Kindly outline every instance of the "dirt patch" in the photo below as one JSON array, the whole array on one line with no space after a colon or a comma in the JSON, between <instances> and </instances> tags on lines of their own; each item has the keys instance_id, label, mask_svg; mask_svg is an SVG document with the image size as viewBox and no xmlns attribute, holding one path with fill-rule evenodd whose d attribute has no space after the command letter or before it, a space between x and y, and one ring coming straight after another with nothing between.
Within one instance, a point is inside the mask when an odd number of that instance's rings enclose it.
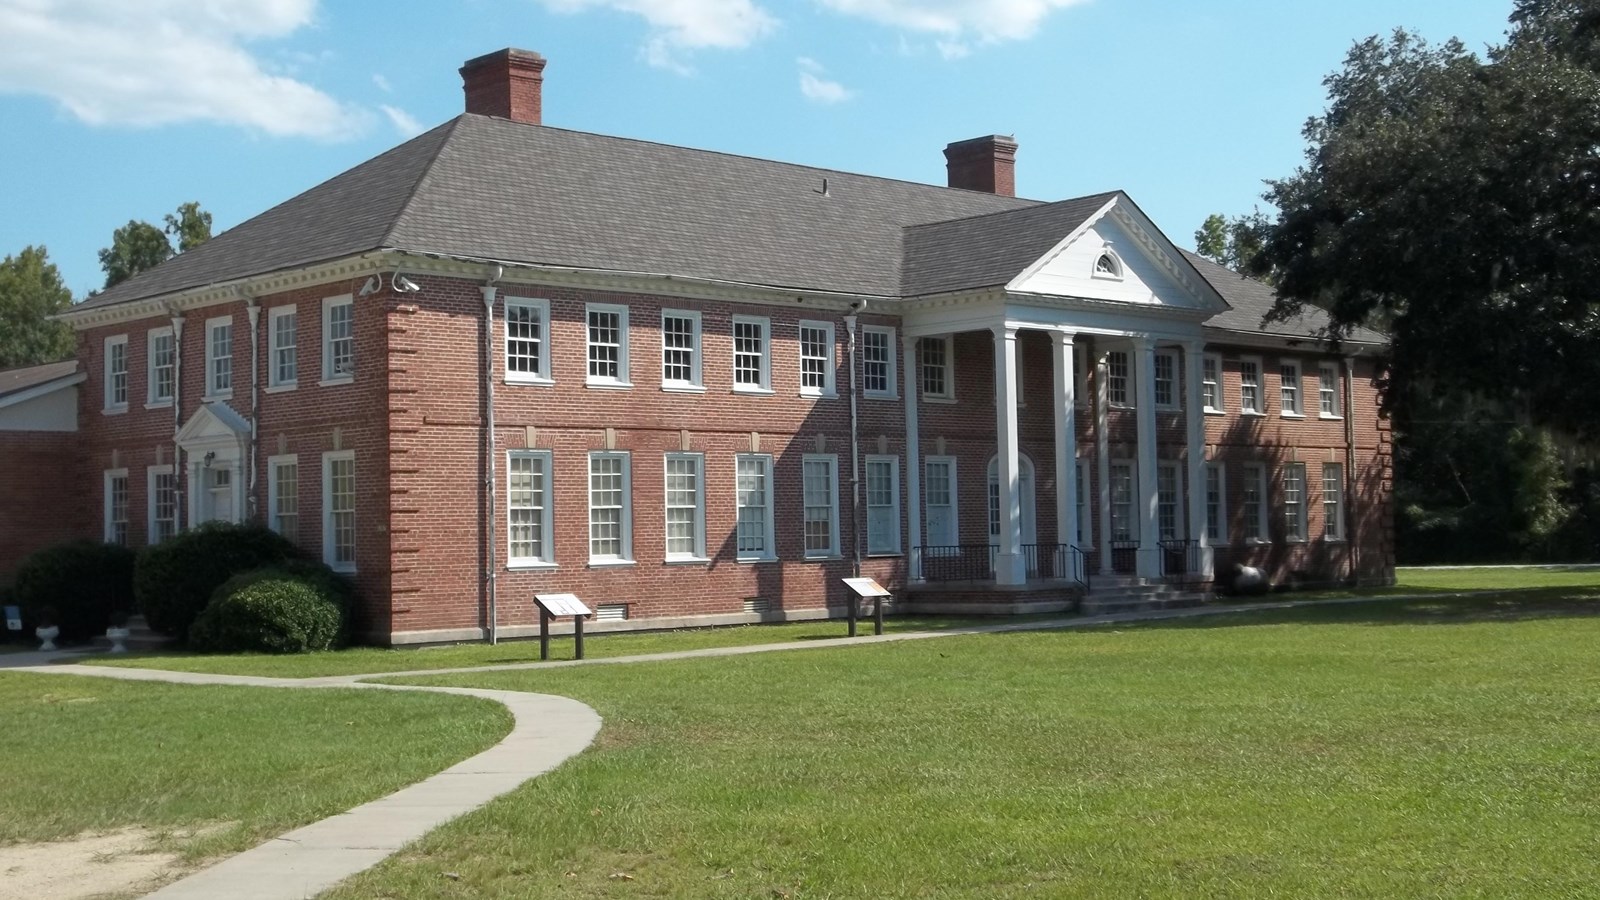
<instances>
[{"instance_id":1,"label":"dirt patch","mask_svg":"<svg viewBox=\"0 0 1600 900\"><path fill-rule=\"evenodd\" d=\"M155 850L161 834L146 828L128 828L110 832L86 834L67 840L39 843L17 844L0 847L0 898L29 898L33 900L87 900L91 898L140 895L179 875L185 869L176 853Z\"/></svg>"}]
</instances>

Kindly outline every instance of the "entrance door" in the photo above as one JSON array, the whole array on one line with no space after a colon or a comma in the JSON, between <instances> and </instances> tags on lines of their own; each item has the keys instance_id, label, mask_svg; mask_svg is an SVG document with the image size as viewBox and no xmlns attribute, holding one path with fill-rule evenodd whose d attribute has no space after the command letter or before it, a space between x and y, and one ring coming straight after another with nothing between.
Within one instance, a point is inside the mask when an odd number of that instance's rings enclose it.
<instances>
[{"instance_id":1,"label":"entrance door","mask_svg":"<svg viewBox=\"0 0 1600 900\"><path fill-rule=\"evenodd\" d=\"M1021 523L1021 545L1037 545L1035 511L1034 469L1031 460L1025 455L1019 454L1019 484ZM1000 511L998 476L998 457L991 459L988 471L988 486L989 531L992 557L997 555L1000 541ZM1024 550L1027 560L1027 572L1029 576L1038 576L1038 564L1037 553Z\"/></svg>"},{"instance_id":2,"label":"entrance door","mask_svg":"<svg viewBox=\"0 0 1600 900\"><path fill-rule=\"evenodd\" d=\"M199 521L219 521L233 523L238 521L235 508L234 473L232 468L225 466L214 466L208 469L201 468L204 489L200 497Z\"/></svg>"}]
</instances>

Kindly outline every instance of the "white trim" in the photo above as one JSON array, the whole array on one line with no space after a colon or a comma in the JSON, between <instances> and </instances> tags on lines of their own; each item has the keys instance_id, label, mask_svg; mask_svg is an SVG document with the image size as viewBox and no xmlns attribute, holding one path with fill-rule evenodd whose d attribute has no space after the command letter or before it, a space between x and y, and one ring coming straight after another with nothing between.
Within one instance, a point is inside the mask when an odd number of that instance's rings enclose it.
<instances>
[{"instance_id":1,"label":"white trim","mask_svg":"<svg viewBox=\"0 0 1600 900\"><path fill-rule=\"evenodd\" d=\"M901 514L900 457L894 454L868 454L865 458L863 481L865 493L864 507L866 511L865 534L865 551L867 556L901 555L904 545L901 535ZM886 544L892 545L892 549L873 549L872 513L874 509L883 509L883 505L873 506L872 471L874 463L889 465L889 496L892 502L888 505L890 530Z\"/></svg>"},{"instance_id":2,"label":"white trim","mask_svg":"<svg viewBox=\"0 0 1600 900\"><path fill-rule=\"evenodd\" d=\"M1175 349L1156 349L1153 354L1152 369L1153 387L1155 391L1156 402L1155 409L1165 411L1175 411L1181 409L1180 396L1179 357ZM1160 400L1160 389L1162 382L1158 375L1160 362L1164 359L1170 363L1170 391L1168 401L1164 403Z\"/></svg>"},{"instance_id":3,"label":"white trim","mask_svg":"<svg viewBox=\"0 0 1600 900\"><path fill-rule=\"evenodd\" d=\"M1119 257L1110 246L1106 246L1095 257L1091 271L1091 278L1115 281L1119 282L1124 280L1125 267ZM1109 270L1102 269L1100 263L1107 260L1110 264Z\"/></svg>"},{"instance_id":4,"label":"white trim","mask_svg":"<svg viewBox=\"0 0 1600 900\"><path fill-rule=\"evenodd\" d=\"M300 371L299 336L299 326L297 304L286 304L268 308L268 343L267 366L268 374L266 392L272 393L294 390L298 385L298 376ZM295 340L292 345L285 346L279 342L279 321L291 317L294 325L289 334ZM282 378L280 374L279 355L286 350L290 351L294 378Z\"/></svg>"},{"instance_id":5,"label":"white trim","mask_svg":"<svg viewBox=\"0 0 1600 900\"><path fill-rule=\"evenodd\" d=\"M733 315L731 321L730 332L731 338L732 368L731 372L732 390L737 393L766 394L773 393L771 386L771 359L772 355L770 318L764 317L741 315ZM739 381L738 359L741 352L738 347L738 330L740 325L756 325L760 331L759 373L759 385Z\"/></svg>"},{"instance_id":6,"label":"white trim","mask_svg":"<svg viewBox=\"0 0 1600 900\"><path fill-rule=\"evenodd\" d=\"M105 337L103 344L102 369L102 381L103 413L108 415L127 412L129 405L129 397L131 390L131 379L128 334L121 334ZM110 365L113 346L121 346L122 380L122 399L118 401L114 399L113 372Z\"/></svg>"},{"instance_id":7,"label":"white trim","mask_svg":"<svg viewBox=\"0 0 1600 900\"><path fill-rule=\"evenodd\" d=\"M1280 400L1280 416L1287 418L1300 418L1304 416L1304 382L1301 362L1296 359L1281 359L1279 360ZM1292 387L1293 404L1285 402ZM1292 379L1285 374L1292 369L1294 374Z\"/></svg>"},{"instance_id":8,"label":"white trim","mask_svg":"<svg viewBox=\"0 0 1600 900\"><path fill-rule=\"evenodd\" d=\"M589 451L587 459L586 493L588 514L588 565L593 566L603 566L631 564L634 560L632 548L631 469L631 453L627 451ZM596 554L594 549L595 539L595 463L603 460L616 460L621 462L619 472L620 480L618 514L618 551L614 554ZM600 473L607 476L613 473Z\"/></svg>"},{"instance_id":9,"label":"white trim","mask_svg":"<svg viewBox=\"0 0 1600 900\"><path fill-rule=\"evenodd\" d=\"M1226 403L1223 391L1223 365L1222 356L1218 353L1204 353L1202 357L1202 397L1204 397L1205 386L1210 384L1215 404L1205 404L1203 399L1203 411L1208 414L1225 414L1226 408ZM1204 374L1207 367L1212 367L1210 379L1205 378Z\"/></svg>"},{"instance_id":10,"label":"white trim","mask_svg":"<svg viewBox=\"0 0 1600 900\"><path fill-rule=\"evenodd\" d=\"M205 388L203 399L207 401L231 399L233 378L233 317L229 315L207 319L205 325L204 358L204 374ZM217 333L224 328L228 331L228 353L222 357L217 354ZM228 383L226 387L219 387L217 363L226 358Z\"/></svg>"},{"instance_id":11,"label":"white trim","mask_svg":"<svg viewBox=\"0 0 1600 900\"><path fill-rule=\"evenodd\" d=\"M322 379L318 385L323 386L347 383L354 380L356 361L354 302L351 294L336 295L322 299L321 339L322 353ZM340 306L349 306L349 326L350 358L347 371L334 372L335 362L331 330L333 309Z\"/></svg>"},{"instance_id":12,"label":"white trim","mask_svg":"<svg viewBox=\"0 0 1600 900\"><path fill-rule=\"evenodd\" d=\"M173 533L176 534L177 511L179 503L175 470L171 464L147 466L147 489L146 494L147 504L147 528L146 533L147 543L153 545L159 542L157 526L157 478L163 475L172 476L173 480L172 517Z\"/></svg>"},{"instance_id":13,"label":"white trim","mask_svg":"<svg viewBox=\"0 0 1600 900\"><path fill-rule=\"evenodd\" d=\"M1226 465L1220 459L1205 462L1201 476L1206 479L1204 492L1206 505L1206 514L1203 518L1207 535L1207 543L1211 546L1223 546L1230 543L1230 533L1227 512L1227 488ZM1210 533L1211 517L1211 473L1216 475L1217 498L1216 503L1216 532L1214 536Z\"/></svg>"},{"instance_id":14,"label":"white trim","mask_svg":"<svg viewBox=\"0 0 1600 900\"><path fill-rule=\"evenodd\" d=\"M702 315L700 311L669 308L662 308L661 313L661 387L665 391L703 392L703 333ZM666 322L668 318L688 320L691 324L689 348L670 348L666 344L667 335ZM689 379L668 379L667 374L667 354L672 351L681 351L685 349L689 352Z\"/></svg>"},{"instance_id":15,"label":"white trim","mask_svg":"<svg viewBox=\"0 0 1600 900\"><path fill-rule=\"evenodd\" d=\"M861 330L862 338L863 396L868 399L898 400L898 371L897 360L898 346L896 328L889 326L864 325ZM887 373L885 381L887 388L875 390L869 387L866 374L868 362L867 335L882 335L885 343Z\"/></svg>"},{"instance_id":16,"label":"white trim","mask_svg":"<svg viewBox=\"0 0 1600 900\"><path fill-rule=\"evenodd\" d=\"M276 533L288 537L297 542L303 517L300 500L300 490L301 482L297 454L270 455L266 460L267 472L267 487L265 516L267 527ZM279 490L281 485L279 468L291 465L295 471L295 516L296 524L293 535L286 534L281 521L281 512L279 508Z\"/></svg>"},{"instance_id":17,"label":"white trim","mask_svg":"<svg viewBox=\"0 0 1600 900\"><path fill-rule=\"evenodd\" d=\"M554 384L550 363L550 307L548 299L517 296L506 296L500 320L502 343L502 361L504 382L508 384ZM530 358L537 372L513 371L512 360L511 312L512 308L534 310L537 320L537 346L534 354L517 354L516 359Z\"/></svg>"},{"instance_id":18,"label":"white trim","mask_svg":"<svg viewBox=\"0 0 1600 900\"><path fill-rule=\"evenodd\" d=\"M840 553L838 454L804 454L802 458L800 495L801 503L801 545L805 559L825 559L838 558ZM807 516L812 506L806 494L807 469L814 465L826 466L827 472L829 543L827 547L814 549L808 546L806 528L809 523Z\"/></svg>"},{"instance_id":19,"label":"white trim","mask_svg":"<svg viewBox=\"0 0 1600 900\"><path fill-rule=\"evenodd\" d=\"M131 546L131 487L128 468L123 468L103 470L103 539L105 543ZM123 494L122 523L124 531L122 540L118 541L114 532L114 494L112 481L119 478L123 480Z\"/></svg>"},{"instance_id":20,"label":"white trim","mask_svg":"<svg viewBox=\"0 0 1600 900\"><path fill-rule=\"evenodd\" d=\"M775 535L773 458L772 454L750 453L735 454L735 474L734 497L735 501L734 538L735 555L738 562L768 562L776 560ZM739 493L739 464L746 460L759 461L763 469L759 476L764 503L762 526L763 551L747 551L740 549L738 512L742 508Z\"/></svg>"},{"instance_id":21,"label":"white trim","mask_svg":"<svg viewBox=\"0 0 1600 900\"><path fill-rule=\"evenodd\" d=\"M1242 415L1264 415L1264 378L1262 358L1258 356L1240 356L1239 361L1240 383L1240 410ZM1252 386L1255 392L1255 401L1253 406L1247 403L1245 391L1246 384L1245 377L1245 369L1246 365L1253 365L1255 369L1255 374Z\"/></svg>"},{"instance_id":22,"label":"white trim","mask_svg":"<svg viewBox=\"0 0 1600 900\"><path fill-rule=\"evenodd\" d=\"M960 544L959 494L957 478L958 462L956 456L942 455L931 455L924 458L923 473L923 481L924 495L922 499L924 508L924 521L928 528L926 546L954 546ZM949 533L936 536L941 539L936 543L931 527L934 520L931 511L935 508L929 500L928 486L932 483L927 473L936 465L947 466L949 504L941 504L939 508L949 507L948 523Z\"/></svg>"},{"instance_id":23,"label":"white trim","mask_svg":"<svg viewBox=\"0 0 1600 900\"><path fill-rule=\"evenodd\" d=\"M952 402L955 398L955 370L952 334L919 338L917 343L918 361L917 369L919 383L917 387L923 399L928 400ZM943 391L933 392L927 389L929 363L923 349L927 345L936 342L942 344L943 352L942 371Z\"/></svg>"},{"instance_id":24,"label":"white trim","mask_svg":"<svg viewBox=\"0 0 1600 900\"><path fill-rule=\"evenodd\" d=\"M797 327L797 372L800 383L800 396L806 398L831 398L836 396L835 377L837 362L835 331L833 323L819 320L800 320ZM821 358L823 369L823 384L819 387L808 387L805 383L806 376L805 365L807 359L818 359L806 356L805 341L806 330L821 331L824 335L824 352Z\"/></svg>"},{"instance_id":25,"label":"white trim","mask_svg":"<svg viewBox=\"0 0 1600 900\"><path fill-rule=\"evenodd\" d=\"M347 574L355 574L357 567L356 555L359 549L359 531L355 519L358 512L355 503L360 494L358 483L352 490L350 515L352 519L351 559L344 561L336 560L337 552L332 491L333 462L350 461L352 481L358 481L358 473L354 467L355 455L354 450L325 451L322 455L322 527L323 561L335 571Z\"/></svg>"},{"instance_id":26,"label":"white trim","mask_svg":"<svg viewBox=\"0 0 1600 900\"><path fill-rule=\"evenodd\" d=\"M585 354L584 358L586 386L608 388L632 388L629 376L629 307L617 304L597 303L586 303L584 321ZM597 344L593 339L593 316L598 315L612 315L616 317L616 344ZM596 375L592 372L595 362L593 354L596 347L614 347L616 353L615 374Z\"/></svg>"},{"instance_id":27,"label":"white trim","mask_svg":"<svg viewBox=\"0 0 1600 900\"><path fill-rule=\"evenodd\" d=\"M549 567L554 566L553 498L553 454L550 450L528 449L506 451L506 567L510 569ZM534 487L541 501L537 507L531 505L521 507L513 506L515 465L519 459L542 461ZM539 539L535 544L536 554L518 556L515 552L516 547L514 513L520 509L536 509Z\"/></svg>"},{"instance_id":28,"label":"white trim","mask_svg":"<svg viewBox=\"0 0 1600 900\"><path fill-rule=\"evenodd\" d=\"M663 535L664 561L668 563L683 563L706 562L705 489L705 471L704 454L697 452L666 452L663 458ZM675 461L692 461L694 465L694 503L692 524L694 529L691 550L687 553L672 551L665 517L670 510L671 491L669 481L673 474L669 471L671 463Z\"/></svg>"},{"instance_id":29,"label":"white trim","mask_svg":"<svg viewBox=\"0 0 1600 900\"><path fill-rule=\"evenodd\" d=\"M172 403L176 392L177 376L177 342L171 325L149 329L147 333L147 391L146 408L169 407ZM158 339L164 337L171 339L172 345L172 392L163 397L157 394L158 383L155 346Z\"/></svg>"}]
</instances>

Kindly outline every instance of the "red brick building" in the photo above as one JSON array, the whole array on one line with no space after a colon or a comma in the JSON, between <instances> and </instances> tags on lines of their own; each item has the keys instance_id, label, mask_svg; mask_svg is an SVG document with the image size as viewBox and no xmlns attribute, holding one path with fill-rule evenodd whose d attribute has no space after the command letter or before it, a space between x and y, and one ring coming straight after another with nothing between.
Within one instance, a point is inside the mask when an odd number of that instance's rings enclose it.
<instances>
[{"instance_id":1,"label":"red brick building","mask_svg":"<svg viewBox=\"0 0 1600 900\"><path fill-rule=\"evenodd\" d=\"M992 136L948 146L950 187L924 185L549 128L539 122L543 58L504 50L464 67L468 112L80 305L66 317L78 331L81 371L75 465L87 487L76 530L142 544L206 519L263 521L355 577L364 600L362 630L375 642L406 643L526 635L535 627L534 592L572 591L601 612L606 628L757 621L838 613L854 562L919 607L1057 608L1133 584L1204 583L1237 561L1261 566L1275 579L1384 582L1392 577L1388 430L1375 404L1377 334L1363 333L1335 348L1319 341L1316 316L1263 325L1270 289L1178 249L1120 191L1049 204L1012 197L1015 142Z\"/></svg>"}]
</instances>

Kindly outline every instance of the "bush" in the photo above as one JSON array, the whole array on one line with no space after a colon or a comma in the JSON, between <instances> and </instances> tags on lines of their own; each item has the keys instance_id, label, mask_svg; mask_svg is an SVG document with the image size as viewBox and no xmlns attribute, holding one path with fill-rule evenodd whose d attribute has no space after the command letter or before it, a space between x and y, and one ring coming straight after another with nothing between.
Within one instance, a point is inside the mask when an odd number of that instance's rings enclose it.
<instances>
[{"instance_id":1,"label":"bush","mask_svg":"<svg viewBox=\"0 0 1600 900\"><path fill-rule=\"evenodd\" d=\"M341 598L338 577L324 567L303 563L291 566L260 569L234 577L220 587L191 628L188 636L191 649L214 653L239 652L292 653L331 649L341 644L345 629L347 596Z\"/></svg>"},{"instance_id":2,"label":"bush","mask_svg":"<svg viewBox=\"0 0 1600 900\"><path fill-rule=\"evenodd\" d=\"M61 628L61 640L84 641L103 634L114 614L125 614L133 608L134 551L124 547L82 539L42 550L25 559L17 571L13 591L15 602L23 611L25 631L38 626L45 617Z\"/></svg>"},{"instance_id":3,"label":"bush","mask_svg":"<svg viewBox=\"0 0 1600 900\"><path fill-rule=\"evenodd\" d=\"M283 537L263 527L212 522L181 533L140 552L134 574L134 591L138 607L153 630L182 638L222 584L238 574L295 560L298 550Z\"/></svg>"}]
</instances>

